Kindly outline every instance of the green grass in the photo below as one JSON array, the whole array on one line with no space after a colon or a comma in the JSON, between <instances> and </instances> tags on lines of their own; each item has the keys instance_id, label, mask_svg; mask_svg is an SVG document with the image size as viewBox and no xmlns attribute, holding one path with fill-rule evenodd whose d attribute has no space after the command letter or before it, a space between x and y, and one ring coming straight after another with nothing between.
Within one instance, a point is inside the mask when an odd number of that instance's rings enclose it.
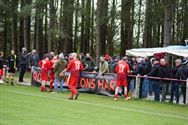
<instances>
[{"instance_id":1,"label":"green grass","mask_svg":"<svg viewBox=\"0 0 188 125\"><path fill-rule=\"evenodd\" d=\"M148 101L137 100L133 100L125 101L122 98L115 102L111 97L87 94L81 94L78 100L70 101L66 99L69 97L69 92L60 93L56 94L48 93L41 93L37 87L21 86L14 86L0 85L0 125L188 125L188 106L179 105L164 103L160 103Z\"/></svg>"}]
</instances>

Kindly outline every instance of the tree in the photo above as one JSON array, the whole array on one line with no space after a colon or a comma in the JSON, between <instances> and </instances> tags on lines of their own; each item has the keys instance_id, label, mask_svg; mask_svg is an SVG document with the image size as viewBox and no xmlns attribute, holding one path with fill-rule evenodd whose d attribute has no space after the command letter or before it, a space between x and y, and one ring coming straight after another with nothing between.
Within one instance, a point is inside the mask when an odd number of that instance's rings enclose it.
<instances>
[{"instance_id":1,"label":"tree","mask_svg":"<svg viewBox=\"0 0 188 125\"><path fill-rule=\"evenodd\" d=\"M43 20L44 6L46 3L44 1L38 0L35 2L36 8L36 23L35 21L36 25L36 48L38 51L40 57L42 57L43 53L44 55L43 48Z\"/></svg>"},{"instance_id":2,"label":"tree","mask_svg":"<svg viewBox=\"0 0 188 125\"><path fill-rule=\"evenodd\" d=\"M50 0L50 15L49 28L48 33L49 31L48 36L48 52L52 51L53 50L53 46L55 42L54 43L54 38L55 34L54 33L56 28L55 24L56 16L55 4L55 0Z\"/></svg>"},{"instance_id":3,"label":"tree","mask_svg":"<svg viewBox=\"0 0 188 125\"><path fill-rule=\"evenodd\" d=\"M132 43L133 45L132 38L131 22L131 12L132 2L134 1L130 0L122 0L121 3L121 48L120 55L121 57L125 55L126 48L127 49L133 48L132 47Z\"/></svg>"},{"instance_id":4,"label":"tree","mask_svg":"<svg viewBox=\"0 0 188 125\"><path fill-rule=\"evenodd\" d=\"M72 31L73 25L73 10L74 0L64 0L63 9L63 41L64 45L63 48L63 52L68 53L74 52L73 51L73 29Z\"/></svg>"},{"instance_id":5,"label":"tree","mask_svg":"<svg viewBox=\"0 0 188 125\"><path fill-rule=\"evenodd\" d=\"M184 16L183 25L184 23L183 32L183 40L188 39L188 1L186 0L183 1L184 9Z\"/></svg>"},{"instance_id":6,"label":"tree","mask_svg":"<svg viewBox=\"0 0 188 125\"><path fill-rule=\"evenodd\" d=\"M96 61L98 65L100 56L104 55L105 53L106 40L107 30L107 25L108 19L107 21L108 9L108 0L97 0L97 7L96 14L97 12L96 19Z\"/></svg>"},{"instance_id":7,"label":"tree","mask_svg":"<svg viewBox=\"0 0 188 125\"><path fill-rule=\"evenodd\" d=\"M143 39L143 43L145 48L151 47L151 3L152 1L151 0L147 0L146 3L146 7L145 22L144 35Z\"/></svg>"},{"instance_id":8,"label":"tree","mask_svg":"<svg viewBox=\"0 0 188 125\"><path fill-rule=\"evenodd\" d=\"M12 49L14 49L16 54L18 52L17 49L18 51L17 44L17 22L18 24L17 18L17 14L18 4L18 0L15 0L11 2L13 3L11 4L12 8L12 16L11 14L12 18Z\"/></svg>"},{"instance_id":9,"label":"tree","mask_svg":"<svg viewBox=\"0 0 188 125\"><path fill-rule=\"evenodd\" d=\"M171 37L172 23L172 16L173 8L174 0L165 0L164 3L164 41L163 46L165 47L170 45L171 43Z\"/></svg>"}]
</instances>

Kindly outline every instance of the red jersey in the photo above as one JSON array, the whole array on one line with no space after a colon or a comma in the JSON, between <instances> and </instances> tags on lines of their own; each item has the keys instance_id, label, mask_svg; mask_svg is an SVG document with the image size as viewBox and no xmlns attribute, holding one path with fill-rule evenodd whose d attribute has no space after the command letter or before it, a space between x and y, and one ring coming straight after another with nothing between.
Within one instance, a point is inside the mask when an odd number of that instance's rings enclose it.
<instances>
[{"instance_id":1,"label":"red jersey","mask_svg":"<svg viewBox=\"0 0 188 125\"><path fill-rule=\"evenodd\" d=\"M129 66L126 62L122 61L119 61L115 69L115 70L117 73L118 74L126 74L127 75L129 71Z\"/></svg>"},{"instance_id":2,"label":"red jersey","mask_svg":"<svg viewBox=\"0 0 188 125\"><path fill-rule=\"evenodd\" d=\"M44 60L39 61L39 67L45 70L46 70L50 69L50 65L51 65L50 61L46 59L42 59Z\"/></svg>"},{"instance_id":3,"label":"red jersey","mask_svg":"<svg viewBox=\"0 0 188 125\"><path fill-rule=\"evenodd\" d=\"M50 60L52 67L54 67L54 65L58 60L59 59L55 57Z\"/></svg>"},{"instance_id":4,"label":"red jersey","mask_svg":"<svg viewBox=\"0 0 188 125\"><path fill-rule=\"evenodd\" d=\"M67 70L74 71L80 71L84 70L84 68L81 62L82 61L80 61L77 59L72 59L69 63L67 69Z\"/></svg>"}]
</instances>

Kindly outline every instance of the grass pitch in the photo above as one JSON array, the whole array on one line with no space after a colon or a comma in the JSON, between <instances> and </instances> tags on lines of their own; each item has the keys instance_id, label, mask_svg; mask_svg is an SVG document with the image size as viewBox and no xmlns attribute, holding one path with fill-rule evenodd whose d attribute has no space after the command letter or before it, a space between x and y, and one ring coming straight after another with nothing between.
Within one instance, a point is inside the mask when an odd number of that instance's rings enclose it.
<instances>
[{"instance_id":1,"label":"grass pitch","mask_svg":"<svg viewBox=\"0 0 188 125\"><path fill-rule=\"evenodd\" d=\"M151 101L133 100L126 101L121 98L117 101L113 101L112 97L101 96L97 95L85 94L81 93L78 100L69 101L68 98L70 93L65 91L62 93L54 94L46 92L47 93L40 93L40 88L27 86L14 86L0 85L0 125L188 125L188 107L186 106L165 103L149 102Z\"/></svg>"}]
</instances>

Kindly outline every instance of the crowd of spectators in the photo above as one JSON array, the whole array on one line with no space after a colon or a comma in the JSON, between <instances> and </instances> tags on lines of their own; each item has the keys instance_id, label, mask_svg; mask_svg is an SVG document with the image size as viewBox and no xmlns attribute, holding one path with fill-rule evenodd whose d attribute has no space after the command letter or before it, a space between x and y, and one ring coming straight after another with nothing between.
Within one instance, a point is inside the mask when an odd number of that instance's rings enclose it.
<instances>
[{"instance_id":1,"label":"crowd of spectators","mask_svg":"<svg viewBox=\"0 0 188 125\"><path fill-rule=\"evenodd\" d=\"M170 102L173 102L175 96L176 103L179 103L179 99L182 94L183 96L183 103L185 103L186 95L186 86L185 82L168 80L152 79L148 77L170 78L174 79L183 80L188 80L188 60L184 59L176 59L173 65L169 65L164 56L159 58L157 57L147 58L149 57L128 57L128 60L126 62L129 66L130 70L130 74L135 75L146 76L141 78L140 85L139 98L146 98L150 95L154 95L154 101L167 101L167 95L170 95ZM16 58L14 51L11 51L11 55L4 59L2 51L0 54L0 69L4 68L3 65L6 61L7 66L10 73L14 73L17 68L20 73L19 78L19 82L23 82L24 72L25 74L26 67L30 68L33 66L38 67L38 63L40 59L35 49L31 53L27 53L26 49L22 47L22 52ZM91 72L97 72L101 75L108 73L116 73L115 68L121 57L117 56L111 57L107 54L104 56L100 57L100 61L99 65L96 64L94 60L88 52L85 56L82 52L79 57L84 66L84 71ZM130 93L133 93L135 86L135 77L128 77L128 88ZM71 54L65 54L59 58L64 58L68 63L71 56ZM55 70L59 71L55 75L58 80L59 76L60 69L58 65L56 65ZM52 53L50 58L54 58ZM0 76L3 72L0 70ZM63 62L59 61L59 65ZM161 99L160 97L161 94Z\"/></svg>"}]
</instances>

